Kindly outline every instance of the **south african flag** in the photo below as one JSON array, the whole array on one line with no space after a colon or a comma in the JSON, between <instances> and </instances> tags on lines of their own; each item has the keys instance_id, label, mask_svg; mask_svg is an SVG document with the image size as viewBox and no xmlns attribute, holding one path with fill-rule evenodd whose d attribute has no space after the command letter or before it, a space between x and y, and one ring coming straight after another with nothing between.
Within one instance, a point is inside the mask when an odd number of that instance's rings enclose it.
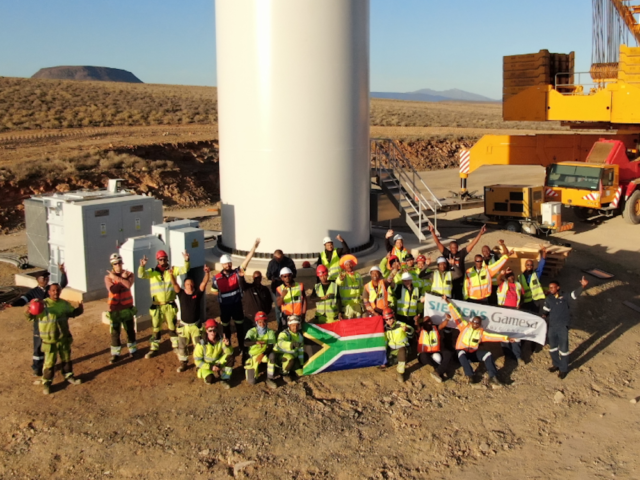
<instances>
[{"instance_id":1,"label":"south african flag","mask_svg":"<svg viewBox=\"0 0 640 480\"><path fill-rule=\"evenodd\" d=\"M304 375L310 375L325 372L368 367L386 364L386 344L383 321L381 316L360 319L344 320L328 324L320 325L305 323L303 327L304 336L317 344L321 347L320 351L311 356L304 366Z\"/></svg>"}]
</instances>

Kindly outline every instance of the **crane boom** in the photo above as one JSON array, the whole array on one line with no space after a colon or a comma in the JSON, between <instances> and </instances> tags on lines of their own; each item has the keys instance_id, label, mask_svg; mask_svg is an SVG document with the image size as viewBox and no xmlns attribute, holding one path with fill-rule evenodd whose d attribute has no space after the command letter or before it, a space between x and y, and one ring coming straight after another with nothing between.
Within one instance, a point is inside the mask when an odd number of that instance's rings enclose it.
<instances>
[{"instance_id":1,"label":"crane boom","mask_svg":"<svg viewBox=\"0 0 640 480\"><path fill-rule=\"evenodd\" d=\"M618 12L620 16L639 45L640 45L640 25L637 21L634 15L636 14L640 14L640 5L629 5L630 1L620 0L610 0Z\"/></svg>"}]
</instances>

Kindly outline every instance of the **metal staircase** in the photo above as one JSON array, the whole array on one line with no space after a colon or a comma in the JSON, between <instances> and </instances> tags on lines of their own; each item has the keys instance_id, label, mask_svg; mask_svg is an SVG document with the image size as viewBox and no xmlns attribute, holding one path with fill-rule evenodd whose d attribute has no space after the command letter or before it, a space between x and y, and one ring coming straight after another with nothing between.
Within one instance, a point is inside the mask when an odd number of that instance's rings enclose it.
<instances>
[{"instance_id":1,"label":"metal staircase","mask_svg":"<svg viewBox=\"0 0 640 480\"><path fill-rule=\"evenodd\" d=\"M437 235L437 209L443 207L441 203L425 183L393 140L389 139L372 139L371 143L372 165L372 176L376 178L377 183L404 218L407 224L418 238L420 242L427 242L431 237L428 226L433 224ZM428 218L432 214L433 221Z\"/></svg>"}]
</instances>

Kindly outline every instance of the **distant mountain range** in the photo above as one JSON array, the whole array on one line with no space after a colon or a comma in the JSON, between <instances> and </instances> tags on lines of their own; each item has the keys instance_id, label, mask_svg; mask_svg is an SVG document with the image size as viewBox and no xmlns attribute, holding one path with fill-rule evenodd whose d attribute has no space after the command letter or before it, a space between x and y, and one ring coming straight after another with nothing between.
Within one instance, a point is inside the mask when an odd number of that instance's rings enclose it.
<instances>
[{"instance_id":1,"label":"distant mountain range","mask_svg":"<svg viewBox=\"0 0 640 480\"><path fill-rule=\"evenodd\" d=\"M107 67L83 66L58 66L56 67L42 68L31 78L48 79L72 80L95 81L106 81L132 83L144 83L129 71Z\"/></svg>"},{"instance_id":2,"label":"distant mountain range","mask_svg":"<svg viewBox=\"0 0 640 480\"><path fill-rule=\"evenodd\" d=\"M443 91L438 91L430 89L422 89L414 92L401 93L387 92L371 92L371 98L377 98L401 100L433 102L448 101L478 102L497 102L498 100L493 99L480 95L458 89L451 89Z\"/></svg>"}]
</instances>

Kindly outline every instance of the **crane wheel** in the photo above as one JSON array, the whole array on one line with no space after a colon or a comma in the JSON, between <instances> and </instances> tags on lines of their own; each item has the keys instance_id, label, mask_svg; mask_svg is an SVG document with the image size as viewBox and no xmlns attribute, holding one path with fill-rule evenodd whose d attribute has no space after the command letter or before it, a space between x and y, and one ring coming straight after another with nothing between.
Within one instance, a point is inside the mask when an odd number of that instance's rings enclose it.
<instances>
[{"instance_id":1,"label":"crane wheel","mask_svg":"<svg viewBox=\"0 0 640 480\"><path fill-rule=\"evenodd\" d=\"M623 216L627 223L633 224L635 225L640 224L640 190L636 190L625 203Z\"/></svg>"},{"instance_id":2,"label":"crane wheel","mask_svg":"<svg viewBox=\"0 0 640 480\"><path fill-rule=\"evenodd\" d=\"M521 230L521 224L518 222L514 221L510 221L505 224L505 230L512 232L519 233Z\"/></svg>"}]
</instances>

